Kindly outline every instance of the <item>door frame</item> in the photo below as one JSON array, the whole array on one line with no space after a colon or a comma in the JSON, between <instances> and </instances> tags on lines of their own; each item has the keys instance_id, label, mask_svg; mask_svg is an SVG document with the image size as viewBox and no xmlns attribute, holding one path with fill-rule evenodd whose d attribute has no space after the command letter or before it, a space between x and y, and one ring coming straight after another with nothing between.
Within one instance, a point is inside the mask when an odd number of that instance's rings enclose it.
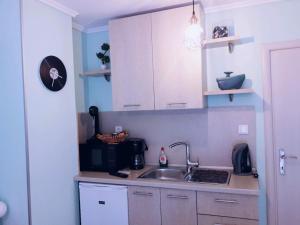
<instances>
[{"instance_id":1,"label":"door frame","mask_svg":"<svg viewBox=\"0 0 300 225\"><path fill-rule=\"evenodd\" d=\"M272 89L271 60L271 54L273 51L289 49L300 48L300 40L294 40L296 41L282 42L270 44L263 45L263 101L264 115L265 151L266 173L267 207L267 215L268 225L278 225L278 212L277 189L277 179L276 175L278 171L278 168L275 168L275 164L276 156L274 150L274 144L273 121L273 117L272 94Z\"/></svg>"}]
</instances>

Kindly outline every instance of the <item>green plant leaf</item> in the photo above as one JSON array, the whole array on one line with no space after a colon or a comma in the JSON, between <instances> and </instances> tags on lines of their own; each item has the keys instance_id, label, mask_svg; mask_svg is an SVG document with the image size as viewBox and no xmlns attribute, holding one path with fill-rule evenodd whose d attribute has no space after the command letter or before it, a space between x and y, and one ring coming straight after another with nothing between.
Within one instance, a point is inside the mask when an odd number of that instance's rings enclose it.
<instances>
[{"instance_id":1,"label":"green plant leaf","mask_svg":"<svg viewBox=\"0 0 300 225\"><path fill-rule=\"evenodd\" d=\"M103 43L101 47L101 48L103 51L107 51L111 48L110 47L108 43Z\"/></svg>"},{"instance_id":2,"label":"green plant leaf","mask_svg":"<svg viewBox=\"0 0 300 225\"><path fill-rule=\"evenodd\" d=\"M104 56L104 58L103 59L105 63L110 63L110 57L108 56Z\"/></svg>"},{"instance_id":3,"label":"green plant leaf","mask_svg":"<svg viewBox=\"0 0 300 225\"><path fill-rule=\"evenodd\" d=\"M102 59L106 56L102 53L100 52L96 54L99 59Z\"/></svg>"}]
</instances>

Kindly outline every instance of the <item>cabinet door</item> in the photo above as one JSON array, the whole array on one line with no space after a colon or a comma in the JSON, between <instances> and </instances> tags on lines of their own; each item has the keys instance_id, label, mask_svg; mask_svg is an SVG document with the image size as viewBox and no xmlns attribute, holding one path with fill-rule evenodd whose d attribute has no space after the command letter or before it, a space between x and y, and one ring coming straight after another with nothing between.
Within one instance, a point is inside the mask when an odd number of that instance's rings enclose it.
<instances>
[{"instance_id":1,"label":"cabinet door","mask_svg":"<svg viewBox=\"0 0 300 225\"><path fill-rule=\"evenodd\" d=\"M111 52L111 61L113 105L114 111L145 110L150 110L154 109L153 73L152 51L151 28L151 15L147 14L115 20L111 21L109 25Z\"/></svg>"},{"instance_id":2,"label":"cabinet door","mask_svg":"<svg viewBox=\"0 0 300 225\"><path fill-rule=\"evenodd\" d=\"M258 207L258 196L246 195L231 194L223 193L197 192L197 208L199 214L214 215L222 216L227 217L231 217L244 218L256 220L259 218Z\"/></svg>"},{"instance_id":3,"label":"cabinet door","mask_svg":"<svg viewBox=\"0 0 300 225\"><path fill-rule=\"evenodd\" d=\"M192 191L173 190L167 189L161 189L161 207L162 221L162 225L197 225L197 221L196 200L196 192Z\"/></svg>"},{"instance_id":4,"label":"cabinet door","mask_svg":"<svg viewBox=\"0 0 300 225\"><path fill-rule=\"evenodd\" d=\"M175 9L158 12L152 14L152 28L153 50L154 76L155 102L155 109L203 108L202 75L202 52L201 48L195 50L191 50L186 47L184 43L185 32L187 27L188 27L192 12L192 6L188 6ZM196 7L196 13L199 19L199 7Z\"/></svg>"},{"instance_id":5,"label":"cabinet door","mask_svg":"<svg viewBox=\"0 0 300 225\"><path fill-rule=\"evenodd\" d=\"M129 187L128 190L129 212L129 225L161 225L160 201L160 190L156 188L140 187Z\"/></svg>"}]
</instances>

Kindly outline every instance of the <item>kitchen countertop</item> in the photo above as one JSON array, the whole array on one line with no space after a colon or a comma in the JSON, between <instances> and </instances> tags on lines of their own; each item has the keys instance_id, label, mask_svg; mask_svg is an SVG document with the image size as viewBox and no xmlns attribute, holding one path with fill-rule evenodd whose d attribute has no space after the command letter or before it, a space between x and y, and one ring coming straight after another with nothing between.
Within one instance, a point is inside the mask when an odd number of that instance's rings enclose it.
<instances>
[{"instance_id":1,"label":"kitchen countertop","mask_svg":"<svg viewBox=\"0 0 300 225\"><path fill-rule=\"evenodd\" d=\"M86 182L107 184L111 184L131 186L142 186L162 188L167 188L200 191L211 192L228 193L235 194L252 195L259 196L259 187L258 180L252 176L239 176L232 174L230 180L229 184L221 184L199 183L195 183L180 181L165 181L154 179L141 179L137 177L142 174L155 166L145 166L145 168L141 170L131 170L128 178L121 178L112 176L105 172L81 172L76 176L74 178L75 181L82 182Z\"/></svg>"}]
</instances>

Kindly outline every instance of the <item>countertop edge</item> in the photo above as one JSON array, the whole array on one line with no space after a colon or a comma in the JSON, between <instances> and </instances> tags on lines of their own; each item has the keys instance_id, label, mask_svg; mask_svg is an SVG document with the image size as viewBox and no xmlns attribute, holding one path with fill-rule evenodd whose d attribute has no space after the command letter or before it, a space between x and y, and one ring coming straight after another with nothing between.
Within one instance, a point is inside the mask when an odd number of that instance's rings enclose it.
<instances>
[{"instance_id":1,"label":"countertop edge","mask_svg":"<svg viewBox=\"0 0 300 225\"><path fill-rule=\"evenodd\" d=\"M259 191L258 187L255 189L235 188L228 186L224 186L216 184L197 184L178 182L161 181L153 180L131 180L119 178L109 178L91 177L79 175L74 177L74 181L79 182L99 183L108 184L118 185L139 186L159 188L165 188L176 189L196 191L210 192L219 193L237 194L246 195L259 196Z\"/></svg>"}]
</instances>

